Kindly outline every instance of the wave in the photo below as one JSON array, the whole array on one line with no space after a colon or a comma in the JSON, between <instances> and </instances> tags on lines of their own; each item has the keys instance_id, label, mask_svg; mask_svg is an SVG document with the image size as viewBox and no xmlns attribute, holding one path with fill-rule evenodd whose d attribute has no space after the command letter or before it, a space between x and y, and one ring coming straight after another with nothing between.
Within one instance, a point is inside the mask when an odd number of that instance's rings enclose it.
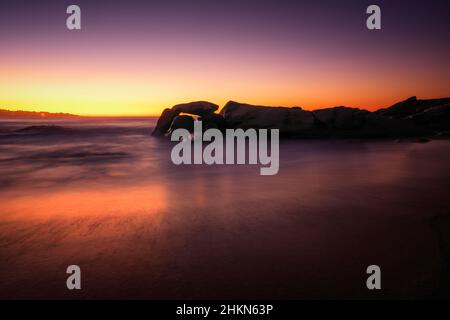
<instances>
[{"instance_id":1,"label":"wave","mask_svg":"<svg viewBox=\"0 0 450 320\"><path fill-rule=\"evenodd\" d=\"M21 134L42 135L63 134L76 133L79 131L78 130L70 128L66 128L61 126L51 125L31 125L33 126L29 126L13 131L15 133Z\"/></svg>"},{"instance_id":2,"label":"wave","mask_svg":"<svg viewBox=\"0 0 450 320\"><path fill-rule=\"evenodd\" d=\"M88 138L91 136L100 136L104 135L108 136L121 135L137 135L150 136L153 129L153 127L142 127L104 126L78 126L80 127L72 126L48 125L33 125L17 128L3 128L0 131L0 138L18 138L25 137L23 138L36 137L64 137L68 136L72 137L76 136Z\"/></svg>"}]
</instances>

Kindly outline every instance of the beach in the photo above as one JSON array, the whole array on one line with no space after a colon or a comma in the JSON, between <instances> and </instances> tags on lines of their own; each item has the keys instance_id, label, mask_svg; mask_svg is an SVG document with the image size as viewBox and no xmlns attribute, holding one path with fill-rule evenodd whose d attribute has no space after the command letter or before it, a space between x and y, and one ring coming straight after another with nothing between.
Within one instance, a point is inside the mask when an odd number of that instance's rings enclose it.
<instances>
[{"instance_id":1,"label":"beach","mask_svg":"<svg viewBox=\"0 0 450 320\"><path fill-rule=\"evenodd\" d=\"M111 117L49 120L0 120L0 299L256 299L377 298L416 298L439 297L449 291L443 280L448 279L448 242L444 231L448 230L450 171L450 140L433 140L427 143L387 140L282 140L280 144L280 167L277 176L260 176L258 165L174 165L170 159L171 141L150 136L157 118L115 118ZM373 263L382 269L382 290L377 292L366 290L366 268ZM74 263L82 269L82 290L66 290L66 268Z\"/></svg>"}]
</instances>

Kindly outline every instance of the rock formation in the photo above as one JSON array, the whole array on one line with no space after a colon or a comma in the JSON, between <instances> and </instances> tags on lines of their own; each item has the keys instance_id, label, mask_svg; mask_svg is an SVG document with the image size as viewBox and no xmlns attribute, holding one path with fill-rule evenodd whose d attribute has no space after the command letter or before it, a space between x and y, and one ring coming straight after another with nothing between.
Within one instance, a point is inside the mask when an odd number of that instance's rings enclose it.
<instances>
[{"instance_id":1,"label":"rock formation","mask_svg":"<svg viewBox=\"0 0 450 320\"><path fill-rule=\"evenodd\" d=\"M152 135L158 136L162 136L167 133L171 126L173 120L178 114L174 111L170 109L166 108L167 109L164 109L157 122L157 124L153 132L152 131Z\"/></svg>"},{"instance_id":2,"label":"rock formation","mask_svg":"<svg viewBox=\"0 0 450 320\"><path fill-rule=\"evenodd\" d=\"M173 130L180 129L185 129L189 131L189 132L193 132L194 128L194 121L195 121L193 117L188 115L178 115L173 119L169 132L170 134Z\"/></svg>"},{"instance_id":3,"label":"rock formation","mask_svg":"<svg viewBox=\"0 0 450 320\"><path fill-rule=\"evenodd\" d=\"M224 126L220 119L218 119L219 115L213 113L218 110L218 105L204 101L197 101L195 102L185 103L176 105L171 108L166 108L162 113L152 134L156 136L162 136L170 133L177 128L184 128L190 131L194 130L193 129L194 117L190 115L199 116L201 120L206 119L205 124L207 124L210 119L210 127Z\"/></svg>"},{"instance_id":4,"label":"rock formation","mask_svg":"<svg viewBox=\"0 0 450 320\"><path fill-rule=\"evenodd\" d=\"M213 128L223 130L227 128L258 129L279 129L281 137L308 138L320 138L329 137L344 138L415 137L430 136L439 131L450 130L450 98L441 99L421 100L413 97L387 108L372 112L365 110L343 106L310 111L306 111L299 107L288 108L282 107L257 106L231 101L224 106L220 113L216 113L218 106L210 102L202 101L176 105L169 109L164 109L152 134L160 136L170 134L174 129L183 128L192 131L194 120L202 120L204 129Z\"/></svg>"},{"instance_id":5,"label":"rock formation","mask_svg":"<svg viewBox=\"0 0 450 320\"><path fill-rule=\"evenodd\" d=\"M172 107L172 110L177 113L185 113L192 114L200 116L213 113L218 110L219 106L215 104L209 102L203 101L196 101L198 102L193 102L181 104L176 105Z\"/></svg>"},{"instance_id":6,"label":"rock formation","mask_svg":"<svg viewBox=\"0 0 450 320\"><path fill-rule=\"evenodd\" d=\"M414 96L395 104L387 108L376 111L377 114L394 118L401 119L407 118L407 117L418 114L427 110L427 109L448 104L450 103L450 98L435 99L423 100L419 100Z\"/></svg>"},{"instance_id":7,"label":"rock formation","mask_svg":"<svg viewBox=\"0 0 450 320\"><path fill-rule=\"evenodd\" d=\"M239 128L246 129L250 128L259 129L279 129L282 136L290 136L294 135L301 136L318 136L322 135L323 129L316 123L316 119L313 113L309 111L305 111L300 108L273 107L249 105L231 101L229 101L220 112L227 124L231 128Z\"/></svg>"}]
</instances>

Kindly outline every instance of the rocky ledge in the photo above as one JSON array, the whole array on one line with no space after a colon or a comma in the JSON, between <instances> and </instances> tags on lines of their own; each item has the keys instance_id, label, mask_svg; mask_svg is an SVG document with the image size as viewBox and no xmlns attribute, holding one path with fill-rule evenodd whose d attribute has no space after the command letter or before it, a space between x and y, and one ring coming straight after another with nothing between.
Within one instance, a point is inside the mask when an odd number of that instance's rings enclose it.
<instances>
[{"instance_id":1,"label":"rocky ledge","mask_svg":"<svg viewBox=\"0 0 450 320\"><path fill-rule=\"evenodd\" d=\"M218 114L218 105L204 101L200 101L176 105L163 111L153 132L154 136L161 136L170 135L172 131L178 128L183 128L192 132L195 120L201 120L203 124L203 129L216 128L222 131L228 128L235 129L239 128L246 129L279 129L281 137L304 138L384 138L421 137L425 136L444 135L450 133L450 98L422 100L413 97L389 107L372 112L366 110L341 106L311 111L304 110L299 107L278 107L258 106L229 101Z\"/></svg>"}]
</instances>

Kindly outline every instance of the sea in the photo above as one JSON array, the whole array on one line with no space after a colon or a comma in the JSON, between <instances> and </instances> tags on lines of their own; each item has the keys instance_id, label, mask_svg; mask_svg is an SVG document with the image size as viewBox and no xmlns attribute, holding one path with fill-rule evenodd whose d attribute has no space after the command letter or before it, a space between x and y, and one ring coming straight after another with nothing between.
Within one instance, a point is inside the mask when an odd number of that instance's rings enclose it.
<instances>
[{"instance_id":1,"label":"sea","mask_svg":"<svg viewBox=\"0 0 450 320\"><path fill-rule=\"evenodd\" d=\"M280 170L275 176L260 176L258 165L174 165L169 158L174 142L150 135L158 119L150 117L84 117L53 119L0 119L0 299L232 299L413 298L445 297L449 294L450 220L450 140L431 140L426 143L403 140L280 140ZM367 268L373 264L381 268L382 290L376 292L367 288ZM82 290L67 290L67 268L77 264L82 271Z\"/></svg>"}]
</instances>

